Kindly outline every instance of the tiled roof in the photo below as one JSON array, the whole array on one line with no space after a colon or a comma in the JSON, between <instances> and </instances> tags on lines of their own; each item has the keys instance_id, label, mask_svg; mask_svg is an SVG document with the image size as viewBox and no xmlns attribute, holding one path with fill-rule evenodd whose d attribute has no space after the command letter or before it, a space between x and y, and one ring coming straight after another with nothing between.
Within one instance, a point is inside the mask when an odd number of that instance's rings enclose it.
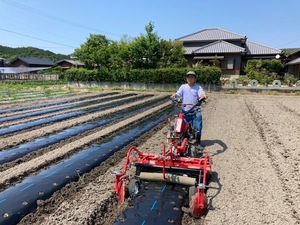
<instances>
[{"instance_id":1,"label":"tiled roof","mask_svg":"<svg viewBox=\"0 0 300 225\"><path fill-rule=\"evenodd\" d=\"M193 51L193 53L201 54L208 53L244 53L245 51L245 49L236 45L232 44L222 40L220 40L201 47Z\"/></svg>"},{"instance_id":2,"label":"tiled roof","mask_svg":"<svg viewBox=\"0 0 300 225\"><path fill-rule=\"evenodd\" d=\"M268 54L279 54L283 52L281 50L269 47L259 44L252 42L248 40L246 42L245 50L246 48L247 55L251 55Z\"/></svg>"},{"instance_id":3,"label":"tiled roof","mask_svg":"<svg viewBox=\"0 0 300 225\"><path fill-rule=\"evenodd\" d=\"M53 66L54 64L51 60L47 59L34 58L18 57L18 58L13 61L16 61L18 59L28 64L29 65L33 65L31 64L38 65L46 65Z\"/></svg>"},{"instance_id":4,"label":"tiled roof","mask_svg":"<svg viewBox=\"0 0 300 225\"><path fill-rule=\"evenodd\" d=\"M193 46L185 46L186 54L199 53L197 54L206 53L233 53L246 51L246 55L260 55L277 54L281 54L282 52L281 50L269 47L247 40L246 36L241 35L218 28L211 28L209 29L205 29L195 33L176 39L176 40L181 41L185 43L190 43L194 42L196 46L197 42L214 42L212 43L201 47ZM227 40L231 42L235 40L245 44L245 49L227 42ZM215 41L220 41L218 43Z\"/></svg>"},{"instance_id":5,"label":"tiled roof","mask_svg":"<svg viewBox=\"0 0 300 225\"><path fill-rule=\"evenodd\" d=\"M247 37L242 35L237 34L218 28L208 28L210 29L205 29L195 33L181 37L175 40L182 41L187 41L185 42L192 41L205 41L224 40L239 40L244 39Z\"/></svg>"},{"instance_id":6,"label":"tiled roof","mask_svg":"<svg viewBox=\"0 0 300 225\"><path fill-rule=\"evenodd\" d=\"M297 58L285 64L287 65L291 65L300 64L300 57L298 58Z\"/></svg>"},{"instance_id":7,"label":"tiled roof","mask_svg":"<svg viewBox=\"0 0 300 225\"><path fill-rule=\"evenodd\" d=\"M81 62L77 60L63 59L65 60L61 60L55 63L58 64L65 61L66 62L71 63L69 64L80 66L84 66L84 63Z\"/></svg>"},{"instance_id":8,"label":"tiled roof","mask_svg":"<svg viewBox=\"0 0 300 225\"><path fill-rule=\"evenodd\" d=\"M199 49L199 45L198 47L184 47L185 51L185 54L192 54L195 50Z\"/></svg>"},{"instance_id":9,"label":"tiled roof","mask_svg":"<svg viewBox=\"0 0 300 225\"><path fill-rule=\"evenodd\" d=\"M35 71L44 70L52 67L30 67L32 68L24 67L0 67L0 74L2 73L11 74L26 73Z\"/></svg>"}]
</instances>

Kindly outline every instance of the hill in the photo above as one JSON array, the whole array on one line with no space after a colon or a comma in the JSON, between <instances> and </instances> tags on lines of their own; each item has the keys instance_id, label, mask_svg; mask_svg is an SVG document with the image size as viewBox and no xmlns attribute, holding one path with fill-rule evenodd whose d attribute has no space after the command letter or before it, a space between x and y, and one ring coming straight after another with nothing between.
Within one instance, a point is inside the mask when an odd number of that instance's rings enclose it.
<instances>
[{"instance_id":1,"label":"hill","mask_svg":"<svg viewBox=\"0 0 300 225\"><path fill-rule=\"evenodd\" d=\"M14 58L19 57L39 58L44 58L52 60L54 62L64 59L68 59L69 57L68 55L58 54L54 53L50 51L37 48L33 47L20 47L16 48L8 47L0 45L0 58L4 58L5 60L11 62Z\"/></svg>"},{"instance_id":2,"label":"hill","mask_svg":"<svg viewBox=\"0 0 300 225\"><path fill-rule=\"evenodd\" d=\"M294 53L300 50L300 48L283 48L285 49L281 49L285 54L286 56L290 56L289 55Z\"/></svg>"}]
</instances>

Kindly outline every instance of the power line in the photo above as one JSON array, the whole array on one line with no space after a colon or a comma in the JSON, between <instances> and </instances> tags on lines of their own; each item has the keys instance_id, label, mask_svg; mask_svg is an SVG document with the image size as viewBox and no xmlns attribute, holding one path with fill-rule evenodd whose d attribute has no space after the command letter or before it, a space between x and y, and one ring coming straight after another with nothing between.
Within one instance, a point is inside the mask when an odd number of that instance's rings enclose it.
<instances>
[{"instance_id":1,"label":"power line","mask_svg":"<svg viewBox=\"0 0 300 225\"><path fill-rule=\"evenodd\" d=\"M45 46L35 45L34 48L38 48L49 49L49 48L54 49L70 49L70 47L61 47ZM14 44L8 43L0 42L0 45L4 46L8 46L11 47L9 46L20 47L26 47L23 45ZM27 46L30 47L34 47L32 46Z\"/></svg>"},{"instance_id":2,"label":"power line","mask_svg":"<svg viewBox=\"0 0 300 225\"><path fill-rule=\"evenodd\" d=\"M23 24L24 26L29 27L36 29L36 27L31 25L31 24L24 23L22 20L21 22L14 19L12 19L2 15L0 15L1 18L2 16L5 20L9 20L19 24ZM69 41L78 42L76 43L80 42L78 40L74 40L69 38L64 37L66 36L57 35L57 34L50 31L47 31L47 33L48 33L55 36L65 39ZM39 30L42 30L40 27Z\"/></svg>"},{"instance_id":3,"label":"power line","mask_svg":"<svg viewBox=\"0 0 300 225\"><path fill-rule=\"evenodd\" d=\"M19 33L14 31L7 30L2 28L0 28L0 30L11 33L26 37L27 37L38 40L54 44L63 46L68 47L75 49L76 47L68 45L63 44L56 42L50 41L43 39L31 36L24 34Z\"/></svg>"},{"instance_id":4,"label":"power line","mask_svg":"<svg viewBox=\"0 0 300 225\"><path fill-rule=\"evenodd\" d=\"M2 2L10 5L24 10L38 15L64 23L72 26L91 31L92 30L100 33L104 33L116 36L121 36L123 35L108 32L89 27L73 21L60 17L56 16L51 14L25 5L14 1L12 0L0 0Z\"/></svg>"},{"instance_id":5,"label":"power line","mask_svg":"<svg viewBox=\"0 0 300 225\"><path fill-rule=\"evenodd\" d=\"M284 44L283 44L276 46L279 47L284 46L290 44L295 43L300 41L300 39L295 40Z\"/></svg>"}]
</instances>

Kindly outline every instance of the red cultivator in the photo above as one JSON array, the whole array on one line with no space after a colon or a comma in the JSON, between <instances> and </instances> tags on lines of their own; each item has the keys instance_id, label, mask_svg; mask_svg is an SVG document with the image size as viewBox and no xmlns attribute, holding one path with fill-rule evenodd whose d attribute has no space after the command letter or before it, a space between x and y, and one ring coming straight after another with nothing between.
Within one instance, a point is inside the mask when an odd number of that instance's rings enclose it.
<instances>
[{"instance_id":1,"label":"red cultivator","mask_svg":"<svg viewBox=\"0 0 300 225\"><path fill-rule=\"evenodd\" d=\"M174 121L169 120L169 131L167 136L168 142L168 148L172 148L173 154L177 155L189 157L197 157L202 154L201 150L197 149L196 145L196 141L197 131L192 125L192 121L187 122L187 117L193 117L195 114L194 110L196 109L200 111L200 107L205 100L205 98L200 99L197 104L193 105L187 104L182 104L181 99L172 98L171 100L177 111L177 115ZM192 107L188 111L184 112L181 111L182 106L188 106L188 105Z\"/></svg>"},{"instance_id":2,"label":"red cultivator","mask_svg":"<svg viewBox=\"0 0 300 225\"><path fill-rule=\"evenodd\" d=\"M201 151L201 157L198 159L199 153L195 147L195 136L196 130L193 128L191 123L186 121L185 117L189 112L183 113L180 111L181 107L181 101L174 99L171 100L178 110L178 114L174 124L172 124L170 119L170 129L167 138L168 139L167 150L164 145L162 155L157 155L144 153L132 146L128 151L124 168L121 173L116 173L116 178L115 191L119 196L120 202L124 202L126 195L133 197L137 194L145 182L164 182L178 184L184 187L184 189L188 191L189 201L188 203L191 215L196 218L200 217L207 211L207 200L206 193L208 181L211 176L211 164L212 162L208 154L203 155ZM132 165L136 166L135 175L135 179L131 179L128 169ZM196 107L200 107L201 103L205 101L205 99L201 99L197 104L192 106L190 112Z\"/></svg>"},{"instance_id":3,"label":"red cultivator","mask_svg":"<svg viewBox=\"0 0 300 225\"><path fill-rule=\"evenodd\" d=\"M131 147L128 151L124 168L121 173L116 173L116 180L115 191L119 196L120 202L124 202L126 194L132 196L136 195L141 187L144 181L150 181L159 182L164 181L168 183L173 183L188 187L189 193L189 202L190 212L193 217L198 218L202 216L207 209L207 202L206 191L208 182L211 175L211 158L206 154L201 158L196 158L182 157L178 154L174 154L174 151L169 149L167 152L165 146L164 146L162 155L147 154L140 151L134 147ZM135 179L130 180L128 170L131 165L136 166Z\"/></svg>"}]
</instances>

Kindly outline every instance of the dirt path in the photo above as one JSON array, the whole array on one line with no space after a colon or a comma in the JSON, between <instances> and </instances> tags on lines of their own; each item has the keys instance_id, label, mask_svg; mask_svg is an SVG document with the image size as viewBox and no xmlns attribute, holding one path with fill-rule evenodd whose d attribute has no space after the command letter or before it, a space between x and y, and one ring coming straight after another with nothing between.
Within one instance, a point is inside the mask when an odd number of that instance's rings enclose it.
<instances>
[{"instance_id":1,"label":"dirt path","mask_svg":"<svg viewBox=\"0 0 300 225\"><path fill-rule=\"evenodd\" d=\"M204 125L203 130L203 142L205 149L213 158L213 175L208 192L210 208L206 216L200 220L194 220L185 213L182 225L204 224L208 225L241 224L258 225L268 224L293 225L300 224L300 174L299 170L300 156L300 97L284 96L238 95L228 95L217 93L210 93L209 101L204 105L203 110ZM116 169L121 170L124 164L124 158L129 146L127 146L89 173L84 175L84 181L73 182L54 194L50 199L38 202L39 206L36 212L26 216L19 224L102 224L112 224L126 206L118 204L116 197L113 192L115 176L111 172ZM156 153L160 152L165 139L167 130L165 124L162 124L154 130L142 136L132 144L138 147L141 151Z\"/></svg>"},{"instance_id":2,"label":"dirt path","mask_svg":"<svg viewBox=\"0 0 300 225\"><path fill-rule=\"evenodd\" d=\"M299 105L295 104L300 98L255 96L222 96L216 105L216 110L211 113L205 128L204 139L206 140L207 150L213 157L214 161L215 181L211 185L219 189L210 189L209 193L211 200L211 209L205 219L208 224L299 224L299 178L299 173L292 164L298 165L300 149L295 147L300 144L299 136L300 120L299 116L291 115L287 112L283 112L278 101L285 101L294 106L293 110L299 110ZM289 155L287 159L280 153L284 152ZM293 127L287 126L287 123L293 123ZM285 184L289 182L290 188ZM291 200L292 195L296 198Z\"/></svg>"}]
</instances>

